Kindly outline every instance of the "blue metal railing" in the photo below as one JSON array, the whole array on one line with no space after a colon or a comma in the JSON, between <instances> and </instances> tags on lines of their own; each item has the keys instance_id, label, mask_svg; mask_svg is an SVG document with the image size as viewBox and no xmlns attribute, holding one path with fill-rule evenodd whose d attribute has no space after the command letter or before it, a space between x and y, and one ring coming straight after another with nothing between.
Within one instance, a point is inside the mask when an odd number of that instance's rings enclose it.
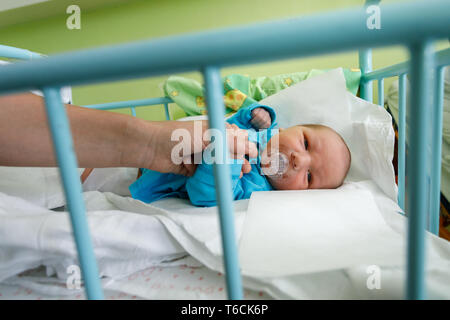
<instances>
[{"instance_id":1,"label":"blue metal railing","mask_svg":"<svg viewBox=\"0 0 450 320\"><path fill-rule=\"evenodd\" d=\"M350 9L322 14L233 28L163 38L54 55L48 58L4 67L0 81L0 93L37 89L48 86L59 86L83 84L201 70L205 65L222 67L344 51L365 48L406 44L429 38L447 38L449 34L449 2L445 0L390 4L381 7L383 26L378 30L369 30L366 26L367 14L363 8Z\"/></svg>"},{"instance_id":2,"label":"blue metal railing","mask_svg":"<svg viewBox=\"0 0 450 320\"><path fill-rule=\"evenodd\" d=\"M412 57L410 61L391 66L362 75L362 84L378 79L379 83L378 97L380 106L384 103L383 80L388 77L399 76L399 121L398 182L399 189L398 202L402 209L409 213L408 242L407 298L425 299L425 282L424 277L425 259L424 226L428 224L428 230L437 235L439 234L440 189L441 173L442 124L443 110L443 67L450 64L450 49L442 50L433 54L429 42L413 44L410 49ZM410 110L406 112L406 76L407 72L411 72L411 97ZM425 135L429 120L430 113L432 117L431 151L427 157L427 144L429 138ZM410 126L415 126L415 130L409 128L408 135L410 154L406 159L406 113L410 115ZM427 165L430 166L430 182L429 191L426 177ZM434 91L434 101L427 100L432 87ZM417 198L417 201L405 201L405 193L410 198ZM408 169L405 175L405 168L408 159ZM426 106L434 106L428 111ZM407 176L409 180L405 187ZM427 73L429 77L422 77ZM429 202L426 201L429 193ZM431 74L435 71L434 78Z\"/></svg>"},{"instance_id":3,"label":"blue metal railing","mask_svg":"<svg viewBox=\"0 0 450 320\"><path fill-rule=\"evenodd\" d=\"M426 175L425 136L429 126L426 120L428 102L426 98L434 56L430 51L430 40L449 37L450 33L450 2L442 0L382 5L382 29L370 30L366 28L367 13L360 8L339 11L318 15L209 32L205 32L61 54L38 60L3 67L0 71L0 94L44 88L49 112L52 106L63 109L55 88L67 85L75 85L190 71L202 70L207 88L208 112L212 129L223 130L223 88L220 82L219 67L237 65L350 50L360 50L360 64L363 74L361 85L363 98L372 101L371 76L371 52L369 48L399 44L407 46L412 56L411 83L414 97L408 119L409 149L407 171L408 180L405 210L408 214L408 255L407 298L420 299L425 297L424 278L425 182ZM242 299L242 289L234 237L233 210L228 194L229 178L226 173L228 167L215 164L215 181L217 190L223 190L218 197L228 294L230 299ZM101 298L101 293L97 288L95 270L89 267L96 264L91 254L90 263L82 267L89 298ZM62 171L76 171L76 161L64 169L59 162ZM66 114L62 112L57 116L65 121L64 130L68 129ZM78 196L66 191L66 196L77 202ZM70 143L66 143L67 154L74 153ZM404 74L410 69L398 74L404 83ZM61 149L62 145L55 141L55 149ZM64 140L71 142L70 132ZM78 245L80 235L74 233ZM71 215L77 215L75 209L71 209ZM388 73L381 73L381 78L385 78ZM77 246L79 252L87 250ZM73 186L67 183L67 190ZM403 96L401 105L405 105ZM135 108L135 104L127 105Z\"/></svg>"},{"instance_id":4,"label":"blue metal railing","mask_svg":"<svg viewBox=\"0 0 450 320\"><path fill-rule=\"evenodd\" d=\"M450 47L437 52L434 55L434 64L431 68L435 73L433 88L435 100L432 104L434 107L431 112L433 116L432 121L431 153L432 157L430 166L431 170L430 203L428 225L428 229L437 236L439 227L439 210L440 188L441 144L435 142L442 140L443 76L443 67L450 64ZM385 78L399 76L399 140L398 163L398 184L399 188L398 201L401 208L405 210L405 172L406 150L406 117L406 75L410 71L411 61L404 62L373 71L368 73L362 74L361 82L366 84L372 81L377 80L382 83ZM384 101L384 94L382 90L378 90L378 97L380 101ZM383 102L378 102L381 106ZM429 100L427 104L431 104Z\"/></svg>"},{"instance_id":5,"label":"blue metal railing","mask_svg":"<svg viewBox=\"0 0 450 320\"><path fill-rule=\"evenodd\" d=\"M98 270L92 244L91 238L85 213L84 201L82 195L82 188L78 171L77 159L75 154L68 120L65 109L61 101L60 92L59 88L51 87L43 89L46 105L47 116L57 159L67 201L67 207L69 211L80 262L80 264L86 286L86 294L89 299L103 299L103 294L98 275Z\"/></svg>"},{"instance_id":6,"label":"blue metal railing","mask_svg":"<svg viewBox=\"0 0 450 320\"><path fill-rule=\"evenodd\" d=\"M135 100L131 100L118 102L114 102L101 104L89 105L85 105L84 107L101 110L109 110L125 108L130 108L133 116L136 116L135 108L140 107L156 105L164 105L165 114L166 120L171 120L169 105L171 103L173 103L173 100L167 97L162 97L158 98L154 98Z\"/></svg>"},{"instance_id":7,"label":"blue metal railing","mask_svg":"<svg viewBox=\"0 0 450 320\"><path fill-rule=\"evenodd\" d=\"M30 60L39 59L43 57L44 55L37 53L29 51L29 50L12 47L3 45L0 45L0 53L1 53L0 57L9 58L9 59Z\"/></svg>"},{"instance_id":8,"label":"blue metal railing","mask_svg":"<svg viewBox=\"0 0 450 320\"><path fill-rule=\"evenodd\" d=\"M420 42L410 47L411 59L411 98L408 123L410 126L407 132L409 144L409 156L407 157L406 174L408 181L406 185L406 193L408 196L406 200L406 209L408 213L408 247L407 298L421 299L425 298L425 279L424 275L425 261L425 244L426 192L426 171L427 159L426 148L427 140L426 134L429 128L428 117L429 113L427 109L429 105L427 100L429 83L431 79L432 56L431 46L429 42Z\"/></svg>"}]
</instances>

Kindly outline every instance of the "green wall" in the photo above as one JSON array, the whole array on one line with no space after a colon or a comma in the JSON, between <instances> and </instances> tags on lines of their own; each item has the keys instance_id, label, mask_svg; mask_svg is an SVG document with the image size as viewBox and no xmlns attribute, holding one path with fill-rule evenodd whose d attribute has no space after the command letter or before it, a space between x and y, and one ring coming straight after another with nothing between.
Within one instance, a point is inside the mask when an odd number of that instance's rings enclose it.
<instances>
[{"instance_id":1,"label":"green wall","mask_svg":"<svg viewBox=\"0 0 450 320\"><path fill-rule=\"evenodd\" d=\"M164 1L130 1L94 9L84 9L81 1L81 30L68 30L65 25L68 15L65 11L47 18L5 26L0 29L0 43L29 49L33 51L50 54L79 49L171 35L263 21L339 9L352 6L361 6L364 0L276 0L260 0L256 1L242 0L214 1L210 0L168 0ZM74 103L79 105L162 96L161 84L168 76L77 87L73 87ZM244 66L222 69L222 75L233 73L243 73L252 76L271 75L308 70L312 68L358 67L357 52L349 52L338 54L284 61L273 63ZM402 48L374 49L374 69L403 61L408 58L406 53ZM148 119L160 120L164 118L164 113L161 107L137 109L138 116ZM175 117L183 116L183 112L172 104L171 111ZM201 80L200 73L186 73L180 75ZM42 5L36 5L31 8L37 12L46 8ZM437 44L439 48L449 47L446 42ZM384 0L383 3L397 2L402 0ZM393 79L386 79L386 90ZM20 9L10 11L14 14L20 15ZM70 3L76 4L77 0Z\"/></svg>"}]
</instances>

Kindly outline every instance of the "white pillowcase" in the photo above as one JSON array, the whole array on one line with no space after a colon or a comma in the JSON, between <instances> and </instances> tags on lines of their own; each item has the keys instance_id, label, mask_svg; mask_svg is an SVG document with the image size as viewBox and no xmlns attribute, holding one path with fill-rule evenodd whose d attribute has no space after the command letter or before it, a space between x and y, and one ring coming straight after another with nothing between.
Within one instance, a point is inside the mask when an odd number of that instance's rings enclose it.
<instances>
[{"instance_id":1,"label":"white pillowcase","mask_svg":"<svg viewBox=\"0 0 450 320\"><path fill-rule=\"evenodd\" d=\"M45 208L52 209L65 205L65 199L61 182L58 168L23 167L8 167L0 166L0 192L11 196L18 197ZM83 169L79 169L78 171L81 176Z\"/></svg>"},{"instance_id":2,"label":"white pillowcase","mask_svg":"<svg viewBox=\"0 0 450 320\"><path fill-rule=\"evenodd\" d=\"M12 196L18 197L26 200L32 203L48 209L54 209L65 205L66 201L60 178L59 168L25 167L8 167L0 166L0 192ZM137 168L95 168L82 185L83 192L91 191L110 192L123 196L131 196L128 187L137 177ZM79 177L83 172L84 168L78 168Z\"/></svg>"}]
</instances>

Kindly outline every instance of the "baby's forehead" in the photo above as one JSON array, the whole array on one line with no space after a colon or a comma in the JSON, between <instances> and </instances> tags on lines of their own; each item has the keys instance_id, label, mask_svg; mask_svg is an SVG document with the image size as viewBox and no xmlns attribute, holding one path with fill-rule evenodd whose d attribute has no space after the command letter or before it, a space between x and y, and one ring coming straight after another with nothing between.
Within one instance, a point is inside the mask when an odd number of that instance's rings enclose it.
<instances>
[{"instance_id":1,"label":"baby's forehead","mask_svg":"<svg viewBox=\"0 0 450 320\"><path fill-rule=\"evenodd\" d=\"M327 126L318 124L308 124L304 125L298 125L307 132L310 136L315 135L318 140L322 141L328 145L333 144L331 145L339 146L337 151L347 152L347 146L343 138L333 129Z\"/></svg>"},{"instance_id":2,"label":"baby's forehead","mask_svg":"<svg viewBox=\"0 0 450 320\"><path fill-rule=\"evenodd\" d=\"M318 124L300 124L296 126L309 131L312 131L324 133L328 133L330 136L334 136L337 138L339 138L340 137L338 133L336 131L329 127L324 125Z\"/></svg>"}]
</instances>

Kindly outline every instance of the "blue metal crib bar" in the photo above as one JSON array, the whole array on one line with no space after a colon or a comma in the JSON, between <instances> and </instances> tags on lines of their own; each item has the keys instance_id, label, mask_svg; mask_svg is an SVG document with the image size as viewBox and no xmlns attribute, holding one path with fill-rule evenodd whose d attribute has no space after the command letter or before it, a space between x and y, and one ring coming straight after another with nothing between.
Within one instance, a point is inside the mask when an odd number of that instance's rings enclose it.
<instances>
[{"instance_id":1,"label":"blue metal crib bar","mask_svg":"<svg viewBox=\"0 0 450 320\"><path fill-rule=\"evenodd\" d=\"M165 113L166 120L171 120L171 118L168 105L174 101L167 97L161 97L157 98L153 98L136 100L132 100L116 102L106 103L103 104L87 105L83 107L101 110L108 110L126 108L130 108L133 116L136 116L135 107L141 107L155 105L164 105Z\"/></svg>"},{"instance_id":2,"label":"blue metal crib bar","mask_svg":"<svg viewBox=\"0 0 450 320\"><path fill-rule=\"evenodd\" d=\"M406 72L399 75L399 109L398 138L398 156L397 160L398 176L398 203L401 208L405 211L405 189L406 165L405 167L406 159L406 82Z\"/></svg>"},{"instance_id":3,"label":"blue metal crib bar","mask_svg":"<svg viewBox=\"0 0 450 320\"><path fill-rule=\"evenodd\" d=\"M426 102L433 105L432 112L432 130L430 160L431 172L430 201L428 210L429 214L428 221L428 230L438 236L439 230L439 214L441 170L441 145L442 137L443 91L443 67L450 64L450 47L434 53L434 64L435 74L433 86L435 100ZM405 210L405 174L406 144L405 140L406 120L406 75L410 70L411 62L407 61L367 73L362 74L361 83L367 84L374 80L378 80L379 84L378 97L380 105L383 105L384 97L384 93L382 89L382 85L384 78L399 76L399 140L398 163L398 202L401 208Z\"/></svg>"},{"instance_id":4,"label":"blue metal crib bar","mask_svg":"<svg viewBox=\"0 0 450 320\"><path fill-rule=\"evenodd\" d=\"M382 29L370 30L366 28L367 13L361 8L247 26L159 39L61 54L47 58L3 67L0 71L0 94L44 88L50 101L57 87L190 71L203 70L207 91L208 109L212 127L223 132L223 102L217 98L224 90L217 82L219 67L269 61L349 50L367 49L373 47L403 44L408 46L415 64L412 73L415 98L412 115L408 118L409 132L426 133L427 123L418 117L426 110L426 87L421 87L431 78L427 67L430 63L429 39L447 38L450 34L450 3L445 0L436 0L381 6L382 20ZM409 214L408 243L408 287L407 298L417 299L425 297L423 260L424 250L423 218L425 213L423 182L426 173L424 159L420 154L424 149L424 141L413 135L409 140L412 146L408 159L408 177L415 175L414 181L418 184L407 190L408 196L406 210ZM233 213L232 206L227 204L227 195L219 199L222 236L229 298L242 299L242 290L234 238ZM229 177L216 167L216 189L226 190ZM89 290L96 287L96 280L85 275L93 270L82 266L89 298ZM369 71L370 51L362 52L363 62ZM365 95L372 96L367 89ZM228 240L232 243L227 249ZM77 167L72 165L72 172Z\"/></svg>"},{"instance_id":5,"label":"blue metal crib bar","mask_svg":"<svg viewBox=\"0 0 450 320\"><path fill-rule=\"evenodd\" d=\"M394 77L403 74L407 73L410 69L410 61L403 62L383 68L366 73L362 71L361 82L365 83L369 83L370 81L383 79L384 78ZM435 67L440 67L445 66L450 64L450 47L436 52L435 55Z\"/></svg>"},{"instance_id":6,"label":"blue metal crib bar","mask_svg":"<svg viewBox=\"0 0 450 320\"><path fill-rule=\"evenodd\" d=\"M358 55L359 53L359 62L360 68L362 75L366 74L372 71L372 49L369 48L359 49ZM360 87L359 91L360 93L360 97L365 100L371 102L373 101L373 87L372 82L360 82ZM370 5L377 4L381 1L379 0L366 0L364 5L365 11Z\"/></svg>"},{"instance_id":7,"label":"blue metal crib bar","mask_svg":"<svg viewBox=\"0 0 450 320\"><path fill-rule=\"evenodd\" d=\"M86 286L86 293L89 299L103 299L103 294L98 275L98 270L92 245L92 242L85 213L84 201L82 195L82 188L77 169L77 159L74 151L72 138L66 111L62 103L59 88L50 87L43 89L46 105L47 116L51 133L57 160L59 166L70 216L79 257L81 268Z\"/></svg>"},{"instance_id":8,"label":"blue metal crib bar","mask_svg":"<svg viewBox=\"0 0 450 320\"><path fill-rule=\"evenodd\" d=\"M431 181L430 200L431 204L429 222L429 230L436 235L439 235L440 195L441 169L442 142L443 120L444 80L443 66L439 66L436 70L434 86L435 91L434 96L435 99L433 104L434 106L432 114L432 143L432 148L431 153L432 157L431 170Z\"/></svg>"},{"instance_id":9,"label":"blue metal crib bar","mask_svg":"<svg viewBox=\"0 0 450 320\"><path fill-rule=\"evenodd\" d=\"M3 45L0 45L0 57L2 57L11 59L28 60L39 59L44 56L43 55L24 49L17 48Z\"/></svg>"},{"instance_id":10,"label":"blue metal crib bar","mask_svg":"<svg viewBox=\"0 0 450 320\"><path fill-rule=\"evenodd\" d=\"M406 173L409 180L406 186L406 193L408 196L406 200L406 209L408 213L408 244L407 248L408 256L407 289L407 298L414 299L425 299L425 281L424 277L425 259L425 245L426 199L426 177L427 153L426 155L427 143L427 138L426 134L429 128L428 117L429 112L426 107L429 106L427 99L429 83L431 79L431 72L433 55L430 42L420 42L410 47L412 69L411 72L411 98L410 109L408 113L410 117L408 135L410 154L407 159Z\"/></svg>"},{"instance_id":11,"label":"blue metal crib bar","mask_svg":"<svg viewBox=\"0 0 450 320\"><path fill-rule=\"evenodd\" d=\"M378 97L380 106L384 103L383 81L385 77L399 76L399 127L398 180L399 190L398 199L399 205L409 213L408 248L407 298L425 298L425 283L423 279L423 271L425 266L424 227L427 222L425 214L428 210L428 230L437 235L439 234L439 222L441 166L443 100L444 66L450 64L450 49L441 50L433 55L430 42L412 44L410 49L412 60L371 72L362 76L362 82L366 83L376 79L379 81ZM406 186L408 197L420 196L420 200L415 202L416 207L405 209L405 173L406 145L405 141L406 119L406 74L411 71L411 100L409 113L411 118L410 123L414 121L417 128L426 128L430 119L428 114L432 113L431 126L432 132L430 153L427 158L427 130L421 131L409 129L409 141L415 141L410 146L411 155L408 159L408 176L410 180ZM426 175L427 161L429 161L431 178L430 183L428 209L426 199L427 190ZM434 90L434 101L428 100L431 86ZM417 170L424 170L422 175L414 174ZM422 106L432 106L431 112ZM423 76L426 72L430 74L428 78ZM430 76L435 71L434 77Z\"/></svg>"}]
</instances>

